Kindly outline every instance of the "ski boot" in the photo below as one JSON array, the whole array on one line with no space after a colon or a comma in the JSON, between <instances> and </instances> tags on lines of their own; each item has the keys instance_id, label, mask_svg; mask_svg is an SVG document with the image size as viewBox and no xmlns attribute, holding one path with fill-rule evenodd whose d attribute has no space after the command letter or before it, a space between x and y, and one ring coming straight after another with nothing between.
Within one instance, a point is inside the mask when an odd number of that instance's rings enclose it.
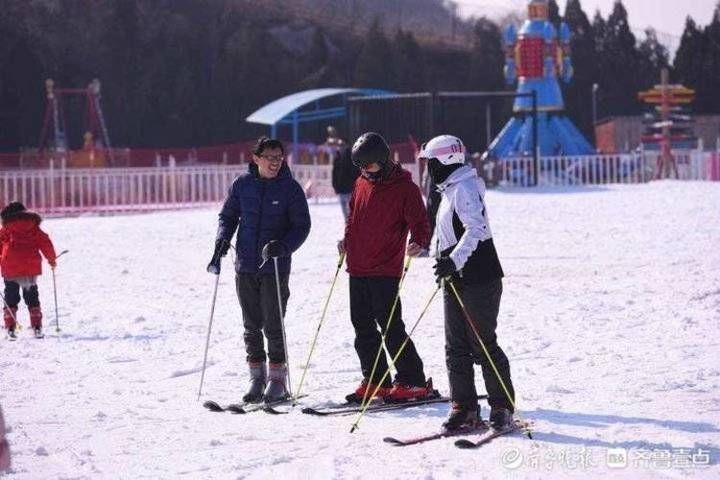
<instances>
[{"instance_id":1,"label":"ski boot","mask_svg":"<svg viewBox=\"0 0 720 480\"><path fill-rule=\"evenodd\" d=\"M31 327L33 330L35 338L40 339L44 337L42 330L42 320L43 316L40 305L36 306L28 307L30 319Z\"/></svg>"},{"instance_id":2,"label":"ski boot","mask_svg":"<svg viewBox=\"0 0 720 480\"><path fill-rule=\"evenodd\" d=\"M16 341L17 340L17 336L15 327L13 327L8 329L7 330L7 336L8 340L12 341Z\"/></svg>"},{"instance_id":3,"label":"ski boot","mask_svg":"<svg viewBox=\"0 0 720 480\"><path fill-rule=\"evenodd\" d=\"M401 383L396 381L388 395L386 396L385 400L390 403L401 403L410 401L425 400L423 399L433 398L436 394L433 388L432 379L429 379L424 386L415 386Z\"/></svg>"},{"instance_id":4,"label":"ski boot","mask_svg":"<svg viewBox=\"0 0 720 480\"><path fill-rule=\"evenodd\" d=\"M242 397L242 401L248 403L258 403L262 401L263 397L263 392L266 386L266 364L263 360L262 362L248 362L250 377L250 385L246 394Z\"/></svg>"},{"instance_id":5,"label":"ski boot","mask_svg":"<svg viewBox=\"0 0 720 480\"><path fill-rule=\"evenodd\" d=\"M13 341L17 339L16 327L17 327L16 321L17 307L5 307L3 310L3 315L5 327L7 330L7 335L8 339Z\"/></svg>"},{"instance_id":6,"label":"ski boot","mask_svg":"<svg viewBox=\"0 0 720 480\"><path fill-rule=\"evenodd\" d=\"M513 415L510 409L503 407L492 407L491 410L489 422L491 427L496 430L503 430L509 427L513 424Z\"/></svg>"},{"instance_id":7,"label":"ski boot","mask_svg":"<svg viewBox=\"0 0 720 480\"><path fill-rule=\"evenodd\" d=\"M345 397L346 402L354 404L360 404L366 396L369 397L377 388L377 392L375 394L375 398L384 398L391 392L392 388L390 385L379 387L378 389L376 384L369 384L368 379L363 379L360 384L353 393L350 394Z\"/></svg>"},{"instance_id":8,"label":"ski boot","mask_svg":"<svg viewBox=\"0 0 720 480\"><path fill-rule=\"evenodd\" d=\"M289 398L289 394L286 383L287 377L287 368L285 363L270 363L268 370L268 383L265 389L263 397L265 403L272 403L284 400Z\"/></svg>"},{"instance_id":9,"label":"ski boot","mask_svg":"<svg viewBox=\"0 0 720 480\"><path fill-rule=\"evenodd\" d=\"M482 421L479 414L479 409L477 405L463 405L457 402L453 402L451 411L447 419L442 425L443 431L449 432L464 429L469 429L481 426Z\"/></svg>"}]
</instances>

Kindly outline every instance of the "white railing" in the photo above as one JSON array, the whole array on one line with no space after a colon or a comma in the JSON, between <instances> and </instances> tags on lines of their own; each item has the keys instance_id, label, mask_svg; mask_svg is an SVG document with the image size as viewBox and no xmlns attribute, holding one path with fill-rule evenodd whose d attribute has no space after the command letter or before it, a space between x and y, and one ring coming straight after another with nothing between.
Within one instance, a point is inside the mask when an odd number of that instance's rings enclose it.
<instances>
[{"instance_id":1,"label":"white railing","mask_svg":"<svg viewBox=\"0 0 720 480\"><path fill-rule=\"evenodd\" d=\"M57 169L53 168L38 170L0 171L0 199L4 204L17 199L33 210L47 213L114 212L183 208L222 202L233 179L247 167L243 166L212 165L199 167L153 167L145 168Z\"/></svg>"},{"instance_id":2,"label":"white railing","mask_svg":"<svg viewBox=\"0 0 720 480\"><path fill-rule=\"evenodd\" d=\"M60 215L87 212L127 212L166 209L178 209L216 204L223 201L234 178L247 170L247 165L175 166L172 161L168 167L131 168L59 169L51 167L47 169L0 171L0 202L4 205L14 200L22 201L27 207L40 212ZM577 157L542 157L539 162L539 186L561 186L647 182L655 177L657 153L605 155ZM720 155L714 152L696 152L676 153L679 178L691 180L720 180ZM335 197L332 185L332 165L292 165L293 175L313 200ZM511 158L501 162L502 185L534 186L534 167L532 158ZM402 165L411 171L414 181L419 182L419 164Z\"/></svg>"},{"instance_id":3,"label":"white railing","mask_svg":"<svg viewBox=\"0 0 720 480\"><path fill-rule=\"evenodd\" d=\"M659 152L644 152L625 154L557 157L540 157L537 168L538 178L537 184L541 186L564 186L621 183L640 183L647 182L655 178L658 166ZM678 178L682 180L718 180L719 156L717 152L687 151L673 152L678 171ZM505 185L526 187L535 185L535 167L533 158L529 157L506 158L501 161L501 184Z\"/></svg>"}]
</instances>

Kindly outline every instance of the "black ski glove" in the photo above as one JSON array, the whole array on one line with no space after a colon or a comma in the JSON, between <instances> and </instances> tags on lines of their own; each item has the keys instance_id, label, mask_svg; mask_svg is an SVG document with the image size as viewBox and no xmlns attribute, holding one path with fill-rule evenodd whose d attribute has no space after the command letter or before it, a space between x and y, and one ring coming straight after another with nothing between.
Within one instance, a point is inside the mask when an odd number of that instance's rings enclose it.
<instances>
[{"instance_id":1,"label":"black ski glove","mask_svg":"<svg viewBox=\"0 0 720 480\"><path fill-rule=\"evenodd\" d=\"M221 258L226 255L228 250L230 246L230 242L221 238L217 238L215 245L215 249L212 258L207 267L207 272L217 275L219 275L220 271Z\"/></svg>"},{"instance_id":2,"label":"black ski glove","mask_svg":"<svg viewBox=\"0 0 720 480\"><path fill-rule=\"evenodd\" d=\"M227 253L229 249L230 245L230 242L222 238L217 238L215 244L215 254L213 255L219 255L220 257L224 257Z\"/></svg>"},{"instance_id":3,"label":"black ski glove","mask_svg":"<svg viewBox=\"0 0 720 480\"><path fill-rule=\"evenodd\" d=\"M445 278L449 277L457 271L456 266L451 258L447 257L440 257L436 262L433 268L434 268L437 283L440 284L441 280Z\"/></svg>"},{"instance_id":4,"label":"black ski glove","mask_svg":"<svg viewBox=\"0 0 720 480\"><path fill-rule=\"evenodd\" d=\"M277 240L270 240L263 248L262 253L262 257L265 262L268 258L272 258L281 257L287 256L288 252L284 244Z\"/></svg>"}]
</instances>

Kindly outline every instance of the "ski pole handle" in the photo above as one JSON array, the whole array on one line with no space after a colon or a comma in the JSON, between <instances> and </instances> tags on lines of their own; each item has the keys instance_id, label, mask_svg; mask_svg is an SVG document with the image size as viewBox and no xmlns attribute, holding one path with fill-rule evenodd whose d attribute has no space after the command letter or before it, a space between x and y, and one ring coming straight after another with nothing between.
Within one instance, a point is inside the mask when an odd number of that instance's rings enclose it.
<instances>
[{"instance_id":1,"label":"ski pole handle","mask_svg":"<svg viewBox=\"0 0 720 480\"><path fill-rule=\"evenodd\" d=\"M216 275L220 275L221 257L219 252L215 252L213 256L206 269L207 272Z\"/></svg>"}]
</instances>

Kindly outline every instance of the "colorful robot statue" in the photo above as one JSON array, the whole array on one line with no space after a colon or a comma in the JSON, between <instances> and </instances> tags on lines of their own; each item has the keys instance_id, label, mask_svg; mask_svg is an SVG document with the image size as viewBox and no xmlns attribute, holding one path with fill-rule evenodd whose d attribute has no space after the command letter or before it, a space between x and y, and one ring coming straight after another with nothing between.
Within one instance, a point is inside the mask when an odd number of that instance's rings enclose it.
<instances>
[{"instance_id":1,"label":"colorful robot statue","mask_svg":"<svg viewBox=\"0 0 720 480\"><path fill-rule=\"evenodd\" d=\"M564 104L557 76L567 83L572 79L573 71L570 53L571 30L565 23L561 24L559 34L548 18L548 0L530 0L528 7L528 18L518 32L512 25L508 27L504 36L504 42L506 55L505 76L509 86L517 82L517 93L537 92L538 126L538 147L542 156L555 156L588 155L594 153L594 149L569 119L563 114ZM492 158L502 158L532 155L533 135L532 97L517 97L514 103L514 115L491 144L486 155Z\"/></svg>"}]
</instances>

